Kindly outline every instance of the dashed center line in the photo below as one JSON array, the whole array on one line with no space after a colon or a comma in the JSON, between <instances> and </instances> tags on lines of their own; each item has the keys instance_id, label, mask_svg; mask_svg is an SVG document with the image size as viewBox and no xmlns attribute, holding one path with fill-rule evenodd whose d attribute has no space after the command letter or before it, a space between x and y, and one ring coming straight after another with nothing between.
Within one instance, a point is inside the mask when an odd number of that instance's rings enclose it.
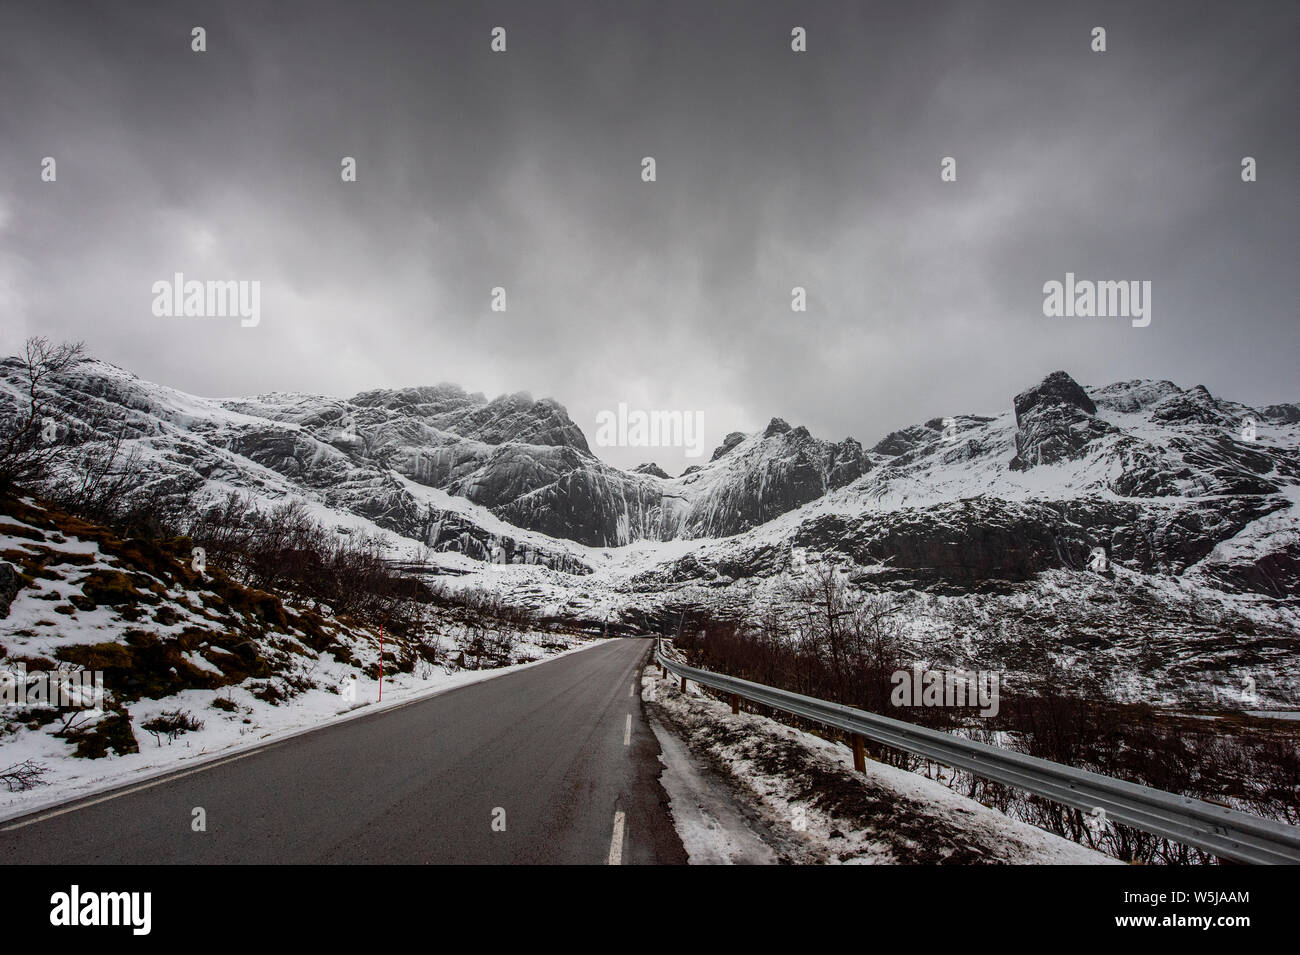
<instances>
[{"instance_id":1,"label":"dashed center line","mask_svg":"<svg viewBox=\"0 0 1300 955\"><path fill-rule=\"evenodd\" d=\"M625 815L623 811L616 811L614 815L613 831L608 860L608 865L621 865L622 857L622 847L625 823Z\"/></svg>"},{"instance_id":2,"label":"dashed center line","mask_svg":"<svg viewBox=\"0 0 1300 955\"><path fill-rule=\"evenodd\" d=\"M630 745L630 738L632 726L632 717L629 713L626 718L625 728L624 743L625 746Z\"/></svg>"}]
</instances>

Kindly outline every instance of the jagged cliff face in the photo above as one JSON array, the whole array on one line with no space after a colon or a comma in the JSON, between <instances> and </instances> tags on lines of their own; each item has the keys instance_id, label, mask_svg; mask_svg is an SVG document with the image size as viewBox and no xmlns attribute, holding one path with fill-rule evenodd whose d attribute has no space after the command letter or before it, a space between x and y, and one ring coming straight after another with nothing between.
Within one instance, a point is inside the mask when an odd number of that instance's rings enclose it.
<instances>
[{"instance_id":1,"label":"jagged cliff face","mask_svg":"<svg viewBox=\"0 0 1300 955\"><path fill-rule=\"evenodd\" d=\"M1085 568L1098 548L1108 560L1145 574L1186 578L1216 589L1246 591L1278 599L1300 596L1300 430L1294 404L1257 409L1214 398L1203 386L1184 390L1169 382L1132 381L1087 391L1061 371L1015 397L1010 411L996 417L958 416L946 430L940 418L893 432L877 443L863 460L863 477L762 528L664 565L655 572L671 583L730 580L788 572L796 549L844 560L874 586L969 589L991 582L1023 583L1048 570Z\"/></svg>"},{"instance_id":2,"label":"jagged cliff face","mask_svg":"<svg viewBox=\"0 0 1300 955\"><path fill-rule=\"evenodd\" d=\"M136 456L151 479L151 489L193 492L201 504L234 491L269 504L291 498L306 501L324 524L348 533L379 531L437 551L456 551L480 561L536 564L581 575L591 571L582 554L560 542L509 524L451 494L407 480L389 461L401 459L408 442L429 439L432 453L464 457L458 471L473 472L476 448L492 449L478 441L462 441L385 407L310 396L280 394L226 402L200 398L142 380L108 363L88 361L50 384L48 409L58 421L59 440L111 442L119 430L123 436L122 456ZM541 401L538 415L521 414L519 395L489 403L454 388L419 389L427 407L449 420L460 414L477 435L497 437L528 418L532 438L563 438L563 409ZM20 399L21 369L11 360L0 365L0 414ZM536 445L548 454L566 450L553 445Z\"/></svg>"},{"instance_id":3,"label":"jagged cliff face","mask_svg":"<svg viewBox=\"0 0 1300 955\"><path fill-rule=\"evenodd\" d=\"M590 452L584 435L556 402L515 394L488 401L445 383L435 387L364 393L345 403L283 395L226 403L229 409L296 426L312 438L341 452L355 467L389 469L416 483L478 503L512 525L593 546L616 546L637 541L734 535L809 502L863 474L867 465L859 444L851 439L832 445L776 418L760 435L732 434L709 462L674 480L652 465L626 472L605 464ZM261 464L296 477L305 474L304 444L296 455L286 453L292 440L285 434L260 430L239 438L238 452Z\"/></svg>"},{"instance_id":4,"label":"jagged cliff face","mask_svg":"<svg viewBox=\"0 0 1300 955\"><path fill-rule=\"evenodd\" d=\"M272 499L294 494L317 502L327 515L352 515L410 540L492 562L541 564L576 574L592 569L590 556L566 541L603 549L640 541L731 539L654 572L665 581L760 575L787 567L794 546L834 553L872 570L874 582L902 586L966 586L987 580L1022 581L1046 569L1082 566L1095 548L1143 572L1180 575L1193 571L1208 584L1283 597L1300 592L1295 513L1300 504L1300 408L1292 404L1253 409L1168 382L1132 381L1086 390L1062 371L1017 394L1003 414L936 419L894 431L866 452L852 437L833 444L776 418L760 433L729 435L707 463L671 478L651 464L626 472L599 461L561 405L520 393L490 400L452 385L366 392L348 400L282 393L219 403L151 384L109 365L89 360L51 385L61 434L109 436L121 427L161 487L244 490ZM18 367L3 365L7 402L17 401Z\"/></svg>"},{"instance_id":5,"label":"jagged cliff face","mask_svg":"<svg viewBox=\"0 0 1300 955\"><path fill-rule=\"evenodd\" d=\"M1025 469L1031 466L1056 463L1065 459L1077 458L1090 442L1107 434L1111 427L1096 416L1096 406L1083 389L1064 372L1054 372L1038 385L1016 396L1013 403L1017 427L1016 436L1016 454L1010 465L1013 469Z\"/></svg>"},{"instance_id":6,"label":"jagged cliff face","mask_svg":"<svg viewBox=\"0 0 1300 955\"><path fill-rule=\"evenodd\" d=\"M870 465L859 443L850 437L838 444L816 439L803 427L793 427L775 417L763 432L751 436L732 433L714 453L710 462L665 485L665 496L680 504L671 510L663 534L665 538L727 537L754 528L819 498L834 489L843 487L864 474Z\"/></svg>"},{"instance_id":7,"label":"jagged cliff face","mask_svg":"<svg viewBox=\"0 0 1300 955\"><path fill-rule=\"evenodd\" d=\"M776 419L762 435L734 435L707 465L675 480L652 466L625 473L593 456L582 433L559 404L520 393L489 400L453 385L366 392L348 401L294 393L220 402L192 397L139 379L106 363L89 361L55 383L54 405L66 429L104 439L124 425L128 439L149 447L160 479L184 488L215 483L250 489L278 484L315 494L329 507L349 511L405 536L427 540L430 528L446 527L447 515L420 503L412 485L438 490L480 506L514 527L591 546L619 546L633 541L728 535L759 525L861 475L866 465L860 446L851 439L833 445ZM16 364L3 367L11 391L20 386Z\"/></svg>"}]
</instances>

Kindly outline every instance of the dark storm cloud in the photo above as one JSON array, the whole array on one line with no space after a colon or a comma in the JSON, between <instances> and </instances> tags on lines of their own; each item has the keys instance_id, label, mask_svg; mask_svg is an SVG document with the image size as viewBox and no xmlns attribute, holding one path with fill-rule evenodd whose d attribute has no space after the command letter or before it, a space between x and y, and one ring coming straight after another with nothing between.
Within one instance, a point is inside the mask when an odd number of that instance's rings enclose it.
<instances>
[{"instance_id":1,"label":"dark storm cloud","mask_svg":"<svg viewBox=\"0 0 1300 955\"><path fill-rule=\"evenodd\" d=\"M26 333L85 339L95 354L182 389L216 395L287 389L337 393L450 379L487 393L525 389L560 399L592 438L596 413L624 401L639 407L704 411L708 444L779 414L831 438L852 434L869 443L891 428L949 413L1001 411L1014 393L1061 366L1086 383L1164 376L1255 404L1295 399L1296 85L1300 20L1291 4L1136 5L775 3L225 3L215 4L7 4L0 27L0 285L7 352ZM261 280L262 324L162 319L150 313L151 283L180 271L193 278ZM1087 278L1151 280L1154 320L1142 330L1121 321L1044 318L1041 285L1070 271ZM653 455L672 471L686 463L677 452L609 451L624 466ZM1260 182L1240 182L1241 156L1258 157ZM791 26L808 28L809 52L789 52ZM339 182L341 157L357 157L359 182ZM39 182L40 158L58 159L58 183ZM793 285L808 288L809 312L789 311ZM489 30L507 28L509 52L490 53ZM1089 29L1107 27L1108 52L1090 52ZM939 160L957 158L958 182L940 183ZM188 49L193 25L207 28L208 53ZM640 158L657 158L658 182L640 182ZM492 287L507 288L509 311L489 311Z\"/></svg>"}]
</instances>

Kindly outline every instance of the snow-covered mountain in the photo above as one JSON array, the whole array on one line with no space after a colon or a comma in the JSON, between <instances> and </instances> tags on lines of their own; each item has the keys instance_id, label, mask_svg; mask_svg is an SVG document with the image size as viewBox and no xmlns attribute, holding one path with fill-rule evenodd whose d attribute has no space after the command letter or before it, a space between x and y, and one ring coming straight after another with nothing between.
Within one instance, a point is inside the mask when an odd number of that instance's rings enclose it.
<instances>
[{"instance_id":1,"label":"snow-covered mountain","mask_svg":"<svg viewBox=\"0 0 1300 955\"><path fill-rule=\"evenodd\" d=\"M861 448L852 438L834 446L775 418L762 435L731 434L707 464L673 480L651 465L628 472L609 466L592 454L582 432L556 402L519 393L488 401L480 394L468 394L454 384L364 393L342 404L312 397L273 395L247 401L227 402L224 407L298 429L298 439L289 443L284 435L262 432L240 439L238 451L281 473L305 474L316 461L315 443L325 443L342 452L354 467L394 472L415 483L470 500L515 526L593 546L619 546L635 540L729 535L765 522L861 475L863 467Z\"/></svg>"},{"instance_id":2,"label":"snow-covered mountain","mask_svg":"<svg viewBox=\"0 0 1300 955\"><path fill-rule=\"evenodd\" d=\"M1183 574L1193 567L1210 581L1278 597L1295 596L1300 585L1300 543L1287 537L1300 479L1300 405L1254 409L1165 381L1130 381L1087 390L1059 371L1018 395L1003 414L928 421L890 433L867 452L852 438L832 444L775 418L760 434L731 433L707 463L670 478L652 466L625 472L599 461L561 405L520 393L489 400L453 385L366 392L349 400L283 393L224 401L193 396L143 380L107 363L89 360L51 384L60 434L107 439L121 427L156 481L215 494L236 488L269 498L304 496L344 526L364 521L408 541L500 563L536 563L581 574L587 551L645 541L728 539L727 553L747 554L739 573L762 573L789 559L790 546L833 548L886 579L915 584L1018 580L1052 567L1081 567L1100 546L1110 559L1149 573ZM20 368L12 361L3 364L5 401L19 400Z\"/></svg>"},{"instance_id":3,"label":"snow-covered mountain","mask_svg":"<svg viewBox=\"0 0 1300 955\"><path fill-rule=\"evenodd\" d=\"M1256 410L1211 396L1202 386L1184 390L1169 382L1133 381L1086 391L1061 371L1015 397L1012 409L994 417L963 417L913 426L890 434L867 454L863 477L741 541L728 542L727 553L747 553L755 573L788 558L789 546L835 550L870 570L875 580L911 586L941 584L957 587L991 581L1019 581L1053 568L1084 568L1099 547L1107 560L1144 573L1181 576L1193 570L1208 583L1278 598L1300 596L1300 539L1295 534L1300 468L1300 435L1293 404Z\"/></svg>"},{"instance_id":4,"label":"snow-covered mountain","mask_svg":"<svg viewBox=\"0 0 1300 955\"><path fill-rule=\"evenodd\" d=\"M447 507L447 495L487 510L499 523L596 547L617 546L636 540L729 535L753 527L847 483L862 474L865 461L857 441L830 444L775 418L762 435L731 434L707 464L673 480L652 467L629 472L609 466L592 454L582 433L559 404L520 393L489 400L451 385L363 393L347 401L313 395L279 394L225 401L198 398L147 382L106 363L89 360L54 384L61 427L81 438L92 433L105 440L124 422L134 445L149 454L152 466L180 485L219 484L272 491L288 486L311 494L327 506L365 518L397 534L440 547L456 541L473 555L488 558L502 548L505 562L538 560L552 566L575 570L556 553L520 555L497 527L472 529L465 510ZM22 386L19 366L11 362L2 367L12 401Z\"/></svg>"},{"instance_id":5,"label":"snow-covered mountain","mask_svg":"<svg viewBox=\"0 0 1300 955\"><path fill-rule=\"evenodd\" d=\"M935 617L944 601L980 598L968 606L996 631L1008 613L1069 632L1079 649L1098 640L1122 659L1128 631L1152 654L1151 634L1169 643L1163 664L1205 674L1231 672L1250 660L1278 675L1294 666L1300 635L1300 405L1253 408L1165 381L1132 381L1085 388L1060 371L1016 395L1001 413L938 419L898 429L865 451L855 439L827 442L775 418L761 433L730 435L706 463L673 478L651 465L624 472L599 460L560 404L518 393L489 400L452 385L367 392L347 400L294 393L224 401L194 397L92 359L49 384L60 436L104 441L125 428L124 452L139 454L156 487L194 490L201 501L236 490L268 503L290 497L305 501L328 526L382 535L398 559L433 558L435 571L466 574L544 612L602 620L693 606L742 613L783 597L811 563L837 566L860 587L932 602L911 614L916 628L929 627L931 653L964 659L988 632ZM0 402L20 400L20 367L5 362ZM1300 688L1288 687L1273 699L1300 698Z\"/></svg>"}]
</instances>

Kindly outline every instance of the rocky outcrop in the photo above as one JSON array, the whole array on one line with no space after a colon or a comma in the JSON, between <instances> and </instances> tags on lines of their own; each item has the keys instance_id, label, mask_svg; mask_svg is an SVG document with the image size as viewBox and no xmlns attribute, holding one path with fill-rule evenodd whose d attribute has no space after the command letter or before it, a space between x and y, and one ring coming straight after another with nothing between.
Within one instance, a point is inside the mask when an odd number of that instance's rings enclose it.
<instances>
[{"instance_id":1,"label":"rocky outcrop","mask_svg":"<svg viewBox=\"0 0 1300 955\"><path fill-rule=\"evenodd\" d=\"M1205 500L1151 504L1094 498L1071 501L1009 501L993 498L976 498L930 506L869 513L856 518L838 514L818 516L802 523L790 537L788 546L821 555L840 555L863 569L862 579L877 587L962 591L994 585L1023 583L1048 570L1085 570L1098 547L1110 562L1148 574L1182 575L1255 522L1286 509L1286 502L1274 496L1227 501ZM668 581L742 579L789 570L791 562L767 541L706 555L689 554L662 568ZM1288 543L1289 550L1265 552L1252 562L1230 562L1213 570L1219 579L1273 596L1299 595L1293 549Z\"/></svg>"},{"instance_id":2,"label":"rocky outcrop","mask_svg":"<svg viewBox=\"0 0 1300 955\"><path fill-rule=\"evenodd\" d=\"M21 586L21 582L15 568L7 563L0 562L0 618L7 617L13 600Z\"/></svg>"},{"instance_id":3,"label":"rocky outcrop","mask_svg":"<svg viewBox=\"0 0 1300 955\"><path fill-rule=\"evenodd\" d=\"M1066 372L1058 371L1048 376L1038 385L1016 396L1014 402L1017 431L1015 440L1016 454L1009 466L1018 470L1078 457L1093 440L1107 433L1111 428L1095 416L1098 408L1084 390Z\"/></svg>"},{"instance_id":4,"label":"rocky outcrop","mask_svg":"<svg viewBox=\"0 0 1300 955\"><path fill-rule=\"evenodd\" d=\"M1215 401L1207 389L1201 384L1190 389L1172 394L1160 402L1152 409L1151 416L1154 421L1169 425L1187 425L1192 424L1230 426L1235 423Z\"/></svg>"},{"instance_id":5,"label":"rocky outcrop","mask_svg":"<svg viewBox=\"0 0 1300 955\"><path fill-rule=\"evenodd\" d=\"M507 522L555 537L565 538L594 546L616 546L640 539L658 539L664 535L661 504L662 491L655 479L645 477L635 480L625 473L607 467L583 467L569 470L553 482L522 494L492 509Z\"/></svg>"},{"instance_id":6,"label":"rocky outcrop","mask_svg":"<svg viewBox=\"0 0 1300 955\"><path fill-rule=\"evenodd\" d=\"M719 447L715 449L710 460L710 463L717 461L731 451L745 439L746 435L741 432L732 432L725 437L723 442ZM698 467L693 469L698 471Z\"/></svg>"},{"instance_id":7,"label":"rocky outcrop","mask_svg":"<svg viewBox=\"0 0 1300 955\"><path fill-rule=\"evenodd\" d=\"M1300 404L1292 403L1285 403L1266 406L1260 410L1260 416L1266 420L1282 424L1293 424L1300 423Z\"/></svg>"},{"instance_id":8,"label":"rocky outcrop","mask_svg":"<svg viewBox=\"0 0 1300 955\"><path fill-rule=\"evenodd\" d=\"M844 487L867 472L872 467L860 444L850 437L838 444L814 438L804 426L793 427L775 417L761 434L734 440L731 435L709 465L666 488L666 493L679 493L688 503L676 508L665 508L665 537L725 537L746 531L819 498L831 490Z\"/></svg>"},{"instance_id":9,"label":"rocky outcrop","mask_svg":"<svg viewBox=\"0 0 1300 955\"><path fill-rule=\"evenodd\" d=\"M434 429L451 433L463 439L494 445L513 443L546 446L564 446L589 454L586 438L561 405L550 399L535 400L526 392L504 395L487 402L481 394L469 394L457 386L445 383L431 387L367 392L355 396L350 403L365 408L379 408L416 419Z\"/></svg>"},{"instance_id":10,"label":"rocky outcrop","mask_svg":"<svg viewBox=\"0 0 1300 955\"><path fill-rule=\"evenodd\" d=\"M894 431L881 440L870 450L874 453L889 456L901 456L933 440L935 436L934 430L926 426L915 425L906 428Z\"/></svg>"},{"instance_id":11,"label":"rocky outcrop","mask_svg":"<svg viewBox=\"0 0 1300 955\"><path fill-rule=\"evenodd\" d=\"M524 564L545 566L557 571L583 576L592 572L592 567L562 550L542 547L511 535L492 534L460 514L431 508L424 512L418 525L411 529L438 552L459 552L477 560L499 564Z\"/></svg>"}]
</instances>

